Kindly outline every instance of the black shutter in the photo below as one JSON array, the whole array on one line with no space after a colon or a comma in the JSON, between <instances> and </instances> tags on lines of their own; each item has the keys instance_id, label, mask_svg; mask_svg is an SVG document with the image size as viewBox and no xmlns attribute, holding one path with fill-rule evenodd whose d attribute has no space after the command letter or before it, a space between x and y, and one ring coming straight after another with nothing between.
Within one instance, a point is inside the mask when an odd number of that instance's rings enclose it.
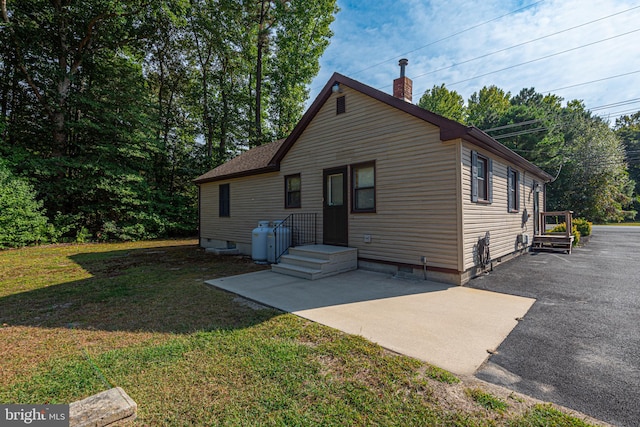
<instances>
[{"instance_id":1,"label":"black shutter","mask_svg":"<svg viewBox=\"0 0 640 427\"><path fill-rule=\"evenodd\" d=\"M491 158L489 158L488 160L487 158L488 168L488 172L487 195L489 203L493 203L493 176L492 165L493 163Z\"/></svg>"},{"instance_id":2,"label":"black shutter","mask_svg":"<svg viewBox=\"0 0 640 427\"><path fill-rule=\"evenodd\" d=\"M476 151L471 151L471 157L472 161L471 170L471 198L472 202L478 202L478 167L477 169L478 156Z\"/></svg>"},{"instance_id":3,"label":"black shutter","mask_svg":"<svg viewBox=\"0 0 640 427\"><path fill-rule=\"evenodd\" d=\"M521 181L520 183L521 178L520 174L517 170L516 175L517 173L516 178L517 185L515 194L516 198L516 208L519 212L520 208L520 195Z\"/></svg>"},{"instance_id":4,"label":"black shutter","mask_svg":"<svg viewBox=\"0 0 640 427\"><path fill-rule=\"evenodd\" d=\"M219 187L219 217L230 217L230 184L220 184Z\"/></svg>"},{"instance_id":5,"label":"black shutter","mask_svg":"<svg viewBox=\"0 0 640 427\"><path fill-rule=\"evenodd\" d=\"M512 203L512 189L513 191L512 184L513 186L512 177L512 171L511 167L508 167L507 174L507 209L509 213L511 211Z\"/></svg>"}]
</instances>

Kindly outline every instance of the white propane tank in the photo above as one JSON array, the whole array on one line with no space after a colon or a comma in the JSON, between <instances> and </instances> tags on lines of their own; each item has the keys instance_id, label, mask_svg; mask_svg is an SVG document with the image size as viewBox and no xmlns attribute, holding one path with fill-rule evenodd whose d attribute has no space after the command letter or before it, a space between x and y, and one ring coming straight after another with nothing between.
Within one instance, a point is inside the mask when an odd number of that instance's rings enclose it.
<instances>
[{"instance_id":1,"label":"white propane tank","mask_svg":"<svg viewBox=\"0 0 640 427\"><path fill-rule=\"evenodd\" d=\"M258 227L252 230L252 259L257 263L267 263L267 234L272 230L269 226L269 221L258 221Z\"/></svg>"},{"instance_id":2,"label":"white propane tank","mask_svg":"<svg viewBox=\"0 0 640 427\"><path fill-rule=\"evenodd\" d=\"M274 227L270 229L267 235L267 259L269 263L276 263L276 257L291 246L291 232L289 228L283 226L277 227L285 221L279 220L273 222Z\"/></svg>"}]
</instances>

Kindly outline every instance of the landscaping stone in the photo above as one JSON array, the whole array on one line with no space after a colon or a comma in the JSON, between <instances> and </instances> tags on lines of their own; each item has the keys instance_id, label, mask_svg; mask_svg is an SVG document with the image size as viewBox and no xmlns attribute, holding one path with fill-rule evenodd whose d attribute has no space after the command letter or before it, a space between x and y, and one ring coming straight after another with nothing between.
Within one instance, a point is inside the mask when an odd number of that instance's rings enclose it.
<instances>
[{"instance_id":1,"label":"landscaping stone","mask_svg":"<svg viewBox=\"0 0 640 427\"><path fill-rule=\"evenodd\" d=\"M132 400L122 388L116 387L94 395L87 398L70 404L70 427L100 427L120 424L126 421L131 421L135 419L137 415L137 406L136 402Z\"/></svg>"}]
</instances>

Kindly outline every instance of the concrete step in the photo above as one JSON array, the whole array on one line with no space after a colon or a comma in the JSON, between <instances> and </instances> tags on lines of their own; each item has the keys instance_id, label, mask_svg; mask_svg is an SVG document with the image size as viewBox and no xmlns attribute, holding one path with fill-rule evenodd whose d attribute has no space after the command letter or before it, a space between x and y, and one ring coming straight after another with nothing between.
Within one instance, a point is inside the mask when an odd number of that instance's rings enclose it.
<instances>
[{"instance_id":1,"label":"concrete step","mask_svg":"<svg viewBox=\"0 0 640 427\"><path fill-rule=\"evenodd\" d=\"M320 278L322 275L322 271L316 269L299 266L290 264L285 264L282 263L278 264L272 264L271 270L278 273L301 278L309 280L314 280Z\"/></svg>"},{"instance_id":2,"label":"concrete step","mask_svg":"<svg viewBox=\"0 0 640 427\"><path fill-rule=\"evenodd\" d=\"M313 280L357 269L357 249L353 248L340 247L325 245L310 245L305 246L289 248L289 254L281 257L279 264L273 264L271 269L275 272L303 278Z\"/></svg>"},{"instance_id":3,"label":"concrete step","mask_svg":"<svg viewBox=\"0 0 640 427\"><path fill-rule=\"evenodd\" d=\"M341 257L350 257L355 256L357 260L357 248L352 248L335 246L325 245L308 245L289 248L289 254L312 258L327 260L330 260Z\"/></svg>"},{"instance_id":4,"label":"concrete step","mask_svg":"<svg viewBox=\"0 0 640 427\"><path fill-rule=\"evenodd\" d=\"M330 264L330 260L320 259L311 257L296 255L288 254L290 255L283 255L280 259L280 264L288 264L313 269L322 270L324 266Z\"/></svg>"}]
</instances>

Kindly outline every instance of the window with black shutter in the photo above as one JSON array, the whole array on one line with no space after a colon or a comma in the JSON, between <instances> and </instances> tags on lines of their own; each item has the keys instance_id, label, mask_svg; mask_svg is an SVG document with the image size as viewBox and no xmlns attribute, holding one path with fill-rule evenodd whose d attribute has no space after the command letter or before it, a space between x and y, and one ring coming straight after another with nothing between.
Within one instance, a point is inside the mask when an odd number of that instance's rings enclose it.
<instances>
[{"instance_id":1,"label":"window with black shutter","mask_svg":"<svg viewBox=\"0 0 640 427\"><path fill-rule=\"evenodd\" d=\"M508 167L507 176L507 190L508 208L509 212L519 212L519 172L515 169Z\"/></svg>"},{"instance_id":2,"label":"window with black shutter","mask_svg":"<svg viewBox=\"0 0 640 427\"><path fill-rule=\"evenodd\" d=\"M492 184L493 174L492 165L493 167L492 159L484 156L475 151L471 152L472 161L471 170L472 174L471 179L471 198L473 202L484 203L492 203Z\"/></svg>"}]
</instances>

